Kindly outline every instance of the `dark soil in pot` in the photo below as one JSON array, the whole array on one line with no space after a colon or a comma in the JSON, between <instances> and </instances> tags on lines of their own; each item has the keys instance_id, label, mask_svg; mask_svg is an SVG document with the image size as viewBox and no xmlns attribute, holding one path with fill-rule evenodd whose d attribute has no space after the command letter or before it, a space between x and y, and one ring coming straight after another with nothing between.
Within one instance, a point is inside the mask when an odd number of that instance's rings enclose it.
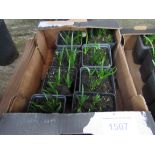
<instances>
[{"instance_id":1,"label":"dark soil in pot","mask_svg":"<svg viewBox=\"0 0 155 155\"><path fill-rule=\"evenodd\" d=\"M145 84L143 88L143 94L146 101L148 105L151 105L154 101L155 103L155 70L153 70L148 78L148 79Z\"/></svg>"},{"instance_id":2,"label":"dark soil in pot","mask_svg":"<svg viewBox=\"0 0 155 155\"><path fill-rule=\"evenodd\" d=\"M76 48L75 48L71 50L71 48L63 47L65 48L58 49L56 50L54 55L53 60L52 66L60 67L58 66L64 67L68 67L69 65L69 60L71 60L70 63L71 61L71 65L72 69L74 67L78 68L81 64L81 54L82 52L80 51Z\"/></svg>"},{"instance_id":3,"label":"dark soil in pot","mask_svg":"<svg viewBox=\"0 0 155 155\"><path fill-rule=\"evenodd\" d=\"M96 44L98 45L92 44L87 44L89 45L85 45L81 48L83 49L82 56L82 64L83 66L87 66L92 67L90 66L97 67L101 67L103 64L103 66L108 68L112 66L112 62L111 51L110 46L105 44L106 45Z\"/></svg>"},{"instance_id":4,"label":"dark soil in pot","mask_svg":"<svg viewBox=\"0 0 155 155\"><path fill-rule=\"evenodd\" d=\"M114 80L113 76L110 76L104 79L100 79L95 71L93 74L93 69L91 69L91 74L92 74L90 77L88 71L84 69L81 69L80 82L80 92L82 88L82 84L84 88L85 93L86 92L92 92L107 93L114 93L115 95L115 89ZM100 69L97 70L100 71Z\"/></svg>"},{"instance_id":5,"label":"dark soil in pot","mask_svg":"<svg viewBox=\"0 0 155 155\"><path fill-rule=\"evenodd\" d=\"M152 60L153 60L153 58L150 52L148 52L147 55L144 60L140 68L141 76L143 81L145 82L148 78L152 71L153 69L154 71L155 67Z\"/></svg>"},{"instance_id":6,"label":"dark soil in pot","mask_svg":"<svg viewBox=\"0 0 155 155\"><path fill-rule=\"evenodd\" d=\"M48 73L45 78L44 82L43 83L42 92L49 94L57 94L66 95L70 95L74 93L76 87L76 83L77 73L75 68L72 68L69 73L70 73L68 77L69 77L71 84L67 86L67 80L66 82L67 78L68 68L60 68L60 69L59 71L59 67L50 67ZM59 72L60 74L60 81L58 81L59 77L58 79Z\"/></svg>"},{"instance_id":7,"label":"dark soil in pot","mask_svg":"<svg viewBox=\"0 0 155 155\"><path fill-rule=\"evenodd\" d=\"M34 95L33 95L29 103L29 105L27 111L29 112L46 113L61 113L65 111L65 108L66 100L65 96L61 95L48 95L40 94L36 94Z\"/></svg>"},{"instance_id":8,"label":"dark soil in pot","mask_svg":"<svg viewBox=\"0 0 155 155\"><path fill-rule=\"evenodd\" d=\"M113 111L117 110L114 108L116 107L115 104L115 97L111 94L105 94L103 95L95 93L84 93L84 96L87 98L83 104L82 104L79 102L81 97L82 97L81 93L76 93L74 97L73 104L73 112L102 112L109 111Z\"/></svg>"}]
</instances>

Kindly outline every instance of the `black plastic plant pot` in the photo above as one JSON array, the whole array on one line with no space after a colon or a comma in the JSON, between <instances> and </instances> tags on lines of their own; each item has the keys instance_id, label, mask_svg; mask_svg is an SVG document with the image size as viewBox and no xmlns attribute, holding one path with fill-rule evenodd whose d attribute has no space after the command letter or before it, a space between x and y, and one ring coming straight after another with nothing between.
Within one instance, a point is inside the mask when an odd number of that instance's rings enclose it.
<instances>
[{"instance_id":1,"label":"black plastic plant pot","mask_svg":"<svg viewBox=\"0 0 155 155\"><path fill-rule=\"evenodd\" d=\"M51 95L39 94L35 94L32 96L27 109L27 112L40 113L61 113L65 112L66 97L63 95Z\"/></svg>"},{"instance_id":2,"label":"black plastic plant pot","mask_svg":"<svg viewBox=\"0 0 155 155\"><path fill-rule=\"evenodd\" d=\"M79 87L79 91L83 91L81 90L84 89L84 91L90 93L90 92L94 93L98 93L102 94L107 93L111 93L115 95L116 93L114 78L114 76L112 75L110 75L101 79L97 76L101 73L102 69L102 68L98 69L100 68L89 68L90 72L90 75L88 71L85 67L81 67L80 70L80 74ZM110 69L103 69L103 70L107 72L112 70Z\"/></svg>"},{"instance_id":3,"label":"black plastic plant pot","mask_svg":"<svg viewBox=\"0 0 155 155\"><path fill-rule=\"evenodd\" d=\"M72 112L78 113L85 112L103 112L112 111L116 111L116 105L115 96L112 94L106 94L92 93L88 93L84 92L83 96L81 92L76 92L74 96L72 107Z\"/></svg>"},{"instance_id":4,"label":"black plastic plant pot","mask_svg":"<svg viewBox=\"0 0 155 155\"><path fill-rule=\"evenodd\" d=\"M155 122L155 102L153 103L149 106L149 111L151 111L151 113L153 117L153 118Z\"/></svg>"},{"instance_id":5,"label":"black plastic plant pot","mask_svg":"<svg viewBox=\"0 0 155 155\"><path fill-rule=\"evenodd\" d=\"M150 105L154 102L155 102L155 70L153 70L150 75L143 88L143 94L147 104Z\"/></svg>"},{"instance_id":6,"label":"black plastic plant pot","mask_svg":"<svg viewBox=\"0 0 155 155\"><path fill-rule=\"evenodd\" d=\"M74 92L76 88L77 75L77 71L76 68L71 68L69 72L68 73L68 68L55 67L51 66L50 66L43 82L42 88L41 92L48 94L52 94L67 95L72 95Z\"/></svg>"},{"instance_id":7,"label":"black plastic plant pot","mask_svg":"<svg viewBox=\"0 0 155 155\"><path fill-rule=\"evenodd\" d=\"M70 65L73 69L73 67L78 68L80 65L81 67L81 57L82 51L80 49L74 48L72 49L68 47L63 46L65 47L57 49L56 49L53 59L52 66L59 67L59 66L63 67L67 67L69 66L69 62L70 60Z\"/></svg>"},{"instance_id":8,"label":"black plastic plant pot","mask_svg":"<svg viewBox=\"0 0 155 155\"><path fill-rule=\"evenodd\" d=\"M7 28L5 23L3 19L0 19L0 66L5 66L11 64L18 56L19 55L15 45Z\"/></svg>"},{"instance_id":9,"label":"black plastic plant pot","mask_svg":"<svg viewBox=\"0 0 155 155\"><path fill-rule=\"evenodd\" d=\"M85 39L85 43L83 44L92 44L96 43L103 44L109 44L112 50L113 48L116 44L116 40L114 36L114 30L104 29L106 31L103 33L104 32L100 32L103 34L98 34L100 30L102 31L103 29L101 28L94 28L90 29L87 29L88 40Z\"/></svg>"},{"instance_id":10,"label":"black plastic plant pot","mask_svg":"<svg viewBox=\"0 0 155 155\"><path fill-rule=\"evenodd\" d=\"M77 48L81 48L82 45L83 35L82 36L83 31L77 30L75 31L67 30L65 31L61 31L59 32L56 40L56 44L57 48L62 48L64 46L69 47L73 46L71 47ZM72 35L73 37L73 44L72 41Z\"/></svg>"},{"instance_id":11,"label":"black plastic plant pot","mask_svg":"<svg viewBox=\"0 0 155 155\"><path fill-rule=\"evenodd\" d=\"M142 36L139 36L137 39L135 46L135 48L133 54L134 62L138 64L142 64L144 59L145 59L146 55L150 52L150 47L145 45L143 40Z\"/></svg>"},{"instance_id":12,"label":"black plastic plant pot","mask_svg":"<svg viewBox=\"0 0 155 155\"><path fill-rule=\"evenodd\" d=\"M87 66L91 68L95 68L93 67L99 68L103 65L104 68L110 68L112 65L112 58L110 45L106 44L86 44L82 46L82 66Z\"/></svg>"},{"instance_id":13,"label":"black plastic plant pot","mask_svg":"<svg viewBox=\"0 0 155 155\"><path fill-rule=\"evenodd\" d=\"M153 58L150 52L148 52L146 57L143 62L140 68L140 71L142 79L144 82L147 80L153 69L154 71L155 67L153 63Z\"/></svg>"}]
</instances>

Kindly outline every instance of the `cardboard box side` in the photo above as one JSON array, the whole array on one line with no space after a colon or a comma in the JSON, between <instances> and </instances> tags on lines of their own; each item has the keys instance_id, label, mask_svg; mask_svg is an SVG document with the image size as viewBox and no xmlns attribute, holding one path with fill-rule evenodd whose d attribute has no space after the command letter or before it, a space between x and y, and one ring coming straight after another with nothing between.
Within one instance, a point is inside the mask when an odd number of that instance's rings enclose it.
<instances>
[{"instance_id":1,"label":"cardboard box side","mask_svg":"<svg viewBox=\"0 0 155 155\"><path fill-rule=\"evenodd\" d=\"M73 134L74 135L80 134L83 135L87 134L100 135L129 135L151 135L155 133L155 125L151 116L150 112L96 112L94 113L88 113L66 114L58 114L54 113L52 114L30 113L8 113L3 115L0 120L0 135L6 135L10 134L15 135L67 135Z\"/></svg>"},{"instance_id":2,"label":"cardboard box side","mask_svg":"<svg viewBox=\"0 0 155 155\"><path fill-rule=\"evenodd\" d=\"M2 99L0 103L0 114L5 113L3 112L7 112L8 108L9 108L10 102L13 98L13 97L17 95L16 93L18 89L19 83L20 85L22 75L26 68L28 63L29 63L30 59L32 56L35 46L34 41L35 41L33 38L32 40L28 40L28 41L25 47L22 57L21 57L16 69L7 87Z\"/></svg>"},{"instance_id":3,"label":"cardboard box side","mask_svg":"<svg viewBox=\"0 0 155 155\"><path fill-rule=\"evenodd\" d=\"M50 48L48 48L47 42L44 31L41 30L37 32L36 39L36 46L38 50L38 51L40 54L44 65L43 66L42 78L44 78L45 75L47 71L48 67L49 64L51 63L54 52L54 50Z\"/></svg>"},{"instance_id":4,"label":"cardboard box side","mask_svg":"<svg viewBox=\"0 0 155 155\"><path fill-rule=\"evenodd\" d=\"M133 54L134 50L125 50L125 53L129 68L131 74L134 82L135 88L136 86L137 94L140 95L138 94L143 95L142 88L144 86L144 82L142 81L140 71L140 66L142 65L136 64L135 65L133 58Z\"/></svg>"},{"instance_id":5,"label":"cardboard box side","mask_svg":"<svg viewBox=\"0 0 155 155\"><path fill-rule=\"evenodd\" d=\"M36 43L35 41L34 44L36 47L34 51L33 52L33 57L31 57L31 61L29 60L30 62L26 69L21 73L21 75L20 79L21 83L17 85L15 85L17 94L10 94L12 95L8 97L13 100L13 103L10 107L9 112L21 111L24 109L27 99L31 97L32 94L36 91L39 86L39 83L44 76L48 68L48 66L52 60L52 53L53 55L54 51L55 50L48 47L52 47L56 38L57 32L61 30L60 28L54 28L56 29L51 29L38 32L36 39ZM114 54L115 64L118 69L117 71L117 75L116 76L120 91L120 95L118 96L121 96L123 100L122 105L123 103L123 110L134 110L134 106L132 102L132 97L136 97L137 102L138 98L141 104L137 106L141 109L145 109L145 108L144 104L142 99L141 101L141 97L137 96L137 92L132 78L129 69L127 61L125 55L123 47L121 45L121 36L119 30L117 30L116 33L117 43L117 47ZM35 82L35 78L39 78L39 79L36 84L37 85L33 85L33 82ZM9 104L10 100L9 98L9 100L4 104ZM19 103L23 105L23 108L21 105L18 107ZM31 91L27 90L32 88L30 87L33 87ZM34 75L35 75L34 78L30 76ZM31 69L30 66L34 66ZM18 75L16 72L16 76L18 77ZM29 84L27 84L27 81L29 81ZM24 64L21 61L22 65ZM37 62L33 61L38 61L38 64ZM10 86L9 89L11 88Z\"/></svg>"},{"instance_id":6,"label":"cardboard box side","mask_svg":"<svg viewBox=\"0 0 155 155\"><path fill-rule=\"evenodd\" d=\"M143 98L141 101L142 101L144 110L146 110L147 112L148 108L144 98L143 95L142 88L144 84L141 78L140 70L138 69L140 69L140 65L134 63L133 57L135 45L136 41L138 36L136 35L126 35L124 36L123 34L124 42L124 46L123 51L125 54L126 59L128 64L129 70L131 74L131 76L133 80L137 93L137 94L141 96L141 98ZM135 104L134 106L136 106ZM137 103L138 105L138 102Z\"/></svg>"},{"instance_id":7,"label":"cardboard box side","mask_svg":"<svg viewBox=\"0 0 155 155\"><path fill-rule=\"evenodd\" d=\"M33 40L33 42L29 43L25 48L24 53L21 60L17 70L14 75L14 77L10 80L10 84L8 85L6 93L4 95L0 105L5 107L5 109L0 107L0 112L3 113L8 111L11 112L18 112L25 111L26 107L27 107L28 101L33 94L37 91L40 86L41 81L44 75L47 70L48 66L52 59L52 55L51 51L47 46L44 34L42 31L38 31L36 36Z\"/></svg>"},{"instance_id":8,"label":"cardboard box side","mask_svg":"<svg viewBox=\"0 0 155 155\"><path fill-rule=\"evenodd\" d=\"M124 50L133 50L135 46L136 41L138 37L138 35L123 35L124 41Z\"/></svg>"},{"instance_id":9,"label":"cardboard box side","mask_svg":"<svg viewBox=\"0 0 155 155\"><path fill-rule=\"evenodd\" d=\"M21 77L21 82L16 93L17 93L16 97L13 99L9 108L9 112L22 112L26 111L27 105L27 103L31 96L33 94L39 89L42 75L43 62L39 52L38 51L36 47L35 49L32 58L26 68L25 71ZM22 101L21 99L18 99L22 97Z\"/></svg>"},{"instance_id":10,"label":"cardboard box side","mask_svg":"<svg viewBox=\"0 0 155 155\"><path fill-rule=\"evenodd\" d=\"M117 71L116 76L117 81L120 91L121 95L123 99L123 109L126 110L133 110L132 107L132 103L129 102L131 101L129 101L131 97L136 96L137 96L137 92L134 85L131 75L129 71L128 65L125 57L125 54L124 54L122 46L119 44L118 44L116 52L117 52L117 53L114 60L115 66L117 67Z\"/></svg>"}]
</instances>

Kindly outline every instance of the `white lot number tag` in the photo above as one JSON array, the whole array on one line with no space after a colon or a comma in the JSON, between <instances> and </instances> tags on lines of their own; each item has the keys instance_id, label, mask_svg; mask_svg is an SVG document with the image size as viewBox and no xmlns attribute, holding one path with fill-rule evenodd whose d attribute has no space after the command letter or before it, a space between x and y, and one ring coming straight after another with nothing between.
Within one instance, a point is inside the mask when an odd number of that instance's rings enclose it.
<instances>
[{"instance_id":1,"label":"white lot number tag","mask_svg":"<svg viewBox=\"0 0 155 155\"><path fill-rule=\"evenodd\" d=\"M45 28L56 27L69 26L71 26L75 23L72 21L41 21L38 26L39 29Z\"/></svg>"},{"instance_id":2,"label":"white lot number tag","mask_svg":"<svg viewBox=\"0 0 155 155\"><path fill-rule=\"evenodd\" d=\"M91 118L89 123L84 127L83 132L85 133L100 134L104 134L108 135L108 134L112 135L125 134L129 135L130 134L151 134L151 135L153 134L151 129L147 126L145 112L107 112L103 113L95 113L95 115Z\"/></svg>"}]
</instances>

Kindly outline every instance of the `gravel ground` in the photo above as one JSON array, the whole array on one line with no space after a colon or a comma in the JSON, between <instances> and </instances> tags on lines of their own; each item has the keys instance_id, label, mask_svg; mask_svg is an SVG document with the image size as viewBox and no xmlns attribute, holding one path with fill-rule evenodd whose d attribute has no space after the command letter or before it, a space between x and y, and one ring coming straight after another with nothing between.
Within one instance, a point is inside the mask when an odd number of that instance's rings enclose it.
<instances>
[{"instance_id":1,"label":"gravel ground","mask_svg":"<svg viewBox=\"0 0 155 155\"><path fill-rule=\"evenodd\" d=\"M8 83L8 82L13 74L17 64L24 50L25 45L27 40L33 37L36 32L37 27L39 20L23 20L20 19L16 20L5 20L5 22L9 31L11 34L13 40L16 45L17 49L19 53L19 57L11 64L7 66L0 66L0 101L1 99L3 94Z\"/></svg>"}]
</instances>

